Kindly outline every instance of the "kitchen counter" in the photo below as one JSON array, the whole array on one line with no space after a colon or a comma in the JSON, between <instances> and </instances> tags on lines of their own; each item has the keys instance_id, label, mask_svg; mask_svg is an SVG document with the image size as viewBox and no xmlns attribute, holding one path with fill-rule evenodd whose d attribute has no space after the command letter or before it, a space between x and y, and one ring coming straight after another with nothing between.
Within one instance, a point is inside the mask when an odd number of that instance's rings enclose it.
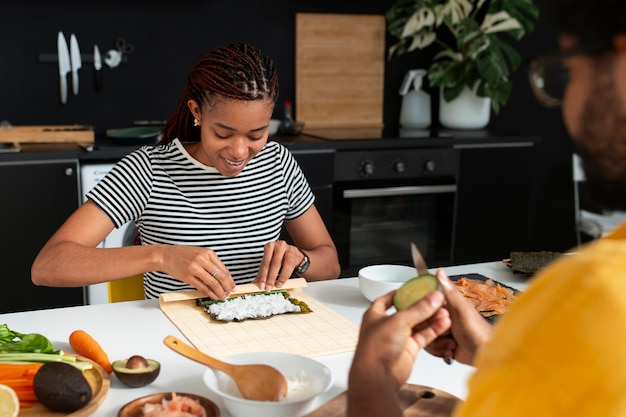
<instances>
[{"instance_id":1,"label":"kitchen counter","mask_svg":"<svg viewBox=\"0 0 626 417\"><path fill-rule=\"evenodd\" d=\"M373 136L363 135L361 131L350 134L351 129L344 129L338 134L336 129L293 136L277 136L271 139L281 143L293 151L322 150L343 150L389 148L420 148L443 147L464 148L489 147L531 146L540 141L539 137L534 135L502 133L483 130L473 131L418 131L418 133L402 133L395 131L379 130ZM94 147L86 147L71 143L31 144L22 144L20 152L0 150L0 162L76 159L82 162L116 161L141 146L141 144L125 144L112 141L103 134L96 134ZM337 139L332 137L342 137Z\"/></svg>"},{"instance_id":2,"label":"kitchen counter","mask_svg":"<svg viewBox=\"0 0 626 417\"><path fill-rule=\"evenodd\" d=\"M532 135L505 134L489 131L427 131L428 135L420 137L418 133L404 137L398 132L378 131L374 134L364 131L328 129L295 136L277 136L273 139L284 144L294 156L308 180L316 200L316 207L338 246L344 276L352 276L361 263L351 263L346 230L352 230L340 222L350 210L342 196L342 187L373 188L403 186L416 179L421 185L438 183L446 176L445 181L456 183L456 198L445 203L445 212L454 211L453 235L450 242L439 242L450 250L438 258L448 263L467 264L506 257L511 250L526 251L537 250L531 244L535 212L536 167L540 150L540 138ZM0 153L0 188L7 203L0 209L4 221L0 222L5 238L0 249L12 261L4 273L15 278L22 297L0 296L0 312L11 312L35 309L82 305L88 301L82 289L36 287L29 281L32 261L45 243L58 228L82 203L89 187L116 162L142 145L136 142L131 145L96 133L94 149L73 144L22 144L22 152ZM425 194L420 208L439 200ZM483 245L475 245L475 236L481 236ZM487 200L490 204L476 204ZM40 216L43 208L47 216ZM458 156L458 167L453 165Z\"/></svg>"},{"instance_id":3,"label":"kitchen counter","mask_svg":"<svg viewBox=\"0 0 626 417\"><path fill-rule=\"evenodd\" d=\"M41 333L48 337L57 349L72 352L67 339L74 329L84 329L100 342L111 360L122 359L137 354L160 361L162 367L160 375L155 382L145 387L129 389L112 374L110 392L92 416L114 416L122 406L133 399L154 393L175 391L193 393L211 397L203 382L202 376L207 368L172 351L163 344L163 339L168 335L174 335L185 340L183 336L170 320L160 310L158 300L146 300L119 303L1 314L0 321L16 331ZM423 352L419 356L408 382L440 389L463 399L466 395L466 382L472 371L472 367L456 363L448 366L440 359ZM305 289L306 293L328 306L357 325L369 303L360 293L357 277L310 283ZM490 277L505 284L523 290L526 285L527 277L515 275L502 262L488 262L461 266L445 267L449 275L477 273ZM347 389L347 377L352 357L352 352L315 357L333 371L334 383L329 391L316 400L316 408ZM222 409L222 416L229 417L228 413Z\"/></svg>"}]
</instances>

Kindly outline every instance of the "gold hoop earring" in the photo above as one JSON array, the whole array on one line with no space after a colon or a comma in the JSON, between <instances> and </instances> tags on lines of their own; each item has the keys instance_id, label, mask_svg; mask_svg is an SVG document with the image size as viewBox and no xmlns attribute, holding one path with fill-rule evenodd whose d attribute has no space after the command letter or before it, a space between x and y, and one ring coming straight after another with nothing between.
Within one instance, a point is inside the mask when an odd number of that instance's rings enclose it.
<instances>
[{"instance_id":1,"label":"gold hoop earring","mask_svg":"<svg viewBox=\"0 0 626 417\"><path fill-rule=\"evenodd\" d=\"M195 127L200 126L200 123L198 119L196 118L194 118L194 120L193 124Z\"/></svg>"}]
</instances>

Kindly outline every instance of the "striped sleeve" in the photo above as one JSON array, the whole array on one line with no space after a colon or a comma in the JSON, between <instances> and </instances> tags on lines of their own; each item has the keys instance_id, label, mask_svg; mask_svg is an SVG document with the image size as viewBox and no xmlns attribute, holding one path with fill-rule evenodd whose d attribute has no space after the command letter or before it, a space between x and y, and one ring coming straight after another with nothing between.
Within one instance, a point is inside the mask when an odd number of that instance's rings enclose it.
<instances>
[{"instance_id":1,"label":"striped sleeve","mask_svg":"<svg viewBox=\"0 0 626 417\"><path fill-rule=\"evenodd\" d=\"M142 148L128 155L118 162L106 176L88 193L87 197L99 206L111 219L117 228L130 221L137 219L143 211L148 201L151 192L153 175L149 155L146 149Z\"/></svg>"},{"instance_id":2,"label":"striped sleeve","mask_svg":"<svg viewBox=\"0 0 626 417\"><path fill-rule=\"evenodd\" d=\"M305 176L297 162L291 153L283 146L278 144L280 150L281 164L283 171L283 176L285 180L285 185L289 198L289 208L285 218L288 220L293 220L301 215L313 205L314 201L314 197L309 184Z\"/></svg>"}]
</instances>

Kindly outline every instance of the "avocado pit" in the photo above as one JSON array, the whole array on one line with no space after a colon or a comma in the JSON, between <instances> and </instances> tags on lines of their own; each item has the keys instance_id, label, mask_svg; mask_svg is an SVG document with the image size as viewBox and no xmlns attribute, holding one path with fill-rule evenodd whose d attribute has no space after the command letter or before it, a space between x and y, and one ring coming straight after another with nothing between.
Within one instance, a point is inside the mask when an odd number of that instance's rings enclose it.
<instances>
[{"instance_id":1,"label":"avocado pit","mask_svg":"<svg viewBox=\"0 0 626 417\"><path fill-rule=\"evenodd\" d=\"M113 371L120 381L126 385L132 387L141 387L152 383L158 376L160 372L160 364L158 361L151 359L147 359L139 355L133 355L129 359L117 360L112 363Z\"/></svg>"}]
</instances>

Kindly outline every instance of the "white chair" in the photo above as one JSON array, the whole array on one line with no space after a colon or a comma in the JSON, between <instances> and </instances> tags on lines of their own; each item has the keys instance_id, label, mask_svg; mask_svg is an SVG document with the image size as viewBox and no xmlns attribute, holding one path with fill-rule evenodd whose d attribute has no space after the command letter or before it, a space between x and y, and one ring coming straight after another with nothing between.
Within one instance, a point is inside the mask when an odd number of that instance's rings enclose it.
<instances>
[{"instance_id":1,"label":"white chair","mask_svg":"<svg viewBox=\"0 0 626 417\"><path fill-rule=\"evenodd\" d=\"M585 182L586 178L581 165L581 161L579 155L573 154L572 162L573 170L574 192L576 236L578 245L605 235L611 231L626 220L626 212L609 210L604 209L588 195Z\"/></svg>"}]
</instances>

